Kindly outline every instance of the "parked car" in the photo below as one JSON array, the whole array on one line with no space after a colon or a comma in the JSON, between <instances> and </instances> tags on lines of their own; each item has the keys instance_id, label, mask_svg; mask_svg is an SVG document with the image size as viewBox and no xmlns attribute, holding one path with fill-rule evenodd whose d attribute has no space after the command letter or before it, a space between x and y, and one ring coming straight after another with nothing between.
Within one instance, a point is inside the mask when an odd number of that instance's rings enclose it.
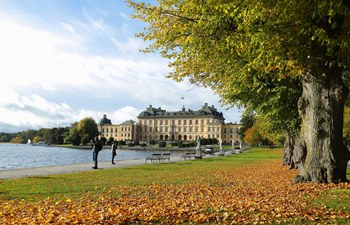
<instances>
[{"instance_id":1,"label":"parked car","mask_svg":"<svg viewBox=\"0 0 350 225\"><path fill-rule=\"evenodd\" d=\"M213 146L211 145L206 145L205 148L205 154L210 154L211 156L214 152Z\"/></svg>"}]
</instances>

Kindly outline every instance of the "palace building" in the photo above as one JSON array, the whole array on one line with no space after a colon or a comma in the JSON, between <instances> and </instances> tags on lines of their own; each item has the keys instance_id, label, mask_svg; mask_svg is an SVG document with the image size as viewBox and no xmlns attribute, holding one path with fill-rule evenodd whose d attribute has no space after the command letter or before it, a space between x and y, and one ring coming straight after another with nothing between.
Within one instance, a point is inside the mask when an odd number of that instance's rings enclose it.
<instances>
[{"instance_id":1,"label":"palace building","mask_svg":"<svg viewBox=\"0 0 350 225\"><path fill-rule=\"evenodd\" d=\"M138 122L131 120L125 122L118 125L112 124L105 114L97 126L102 137L108 139L112 137L116 140L120 141L120 140L132 142L138 141L141 142L148 142L152 140L157 141L181 141L186 142L195 141L198 134L202 138L215 138L219 140L221 139L223 143L240 143L241 141L238 134L241 124L226 123L222 113L218 112L216 108L205 103L202 108L196 111L188 109L187 111L183 106L181 111L170 112L160 108L155 108L150 105L146 110L141 112L137 118Z\"/></svg>"}]
</instances>

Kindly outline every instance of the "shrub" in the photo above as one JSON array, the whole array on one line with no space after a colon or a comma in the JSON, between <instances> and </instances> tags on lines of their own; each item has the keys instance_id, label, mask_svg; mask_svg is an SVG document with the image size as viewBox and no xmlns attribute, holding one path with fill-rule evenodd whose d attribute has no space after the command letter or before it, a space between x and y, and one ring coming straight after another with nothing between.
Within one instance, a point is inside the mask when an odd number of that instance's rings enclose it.
<instances>
[{"instance_id":1,"label":"shrub","mask_svg":"<svg viewBox=\"0 0 350 225\"><path fill-rule=\"evenodd\" d=\"M160 142L159 145L160 148L162 148L166 147L167 143L166 145L166 142Z\"/></svg>"},{"instance_id":2,"label":"shrub","mask_svg":"<svg viewBox=\"0 0 350 225\"><path fill-rule=\"evenodd\" d=\"M119 141L119 145L126 145L126 142L124 141Z\"/></svg>"}]
</instances>

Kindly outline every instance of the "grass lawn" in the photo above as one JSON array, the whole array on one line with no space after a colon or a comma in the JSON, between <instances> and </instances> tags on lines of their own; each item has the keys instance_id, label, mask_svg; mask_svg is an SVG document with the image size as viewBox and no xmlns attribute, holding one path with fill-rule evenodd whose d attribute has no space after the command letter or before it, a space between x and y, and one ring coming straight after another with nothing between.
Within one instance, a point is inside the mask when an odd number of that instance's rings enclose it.
<instances>
[{"instance_id":1,"label":"grass lawn","mask_svg":"<svg viewBox=\"0 0 350 225\"><path fill-rule=\"evenodd\" d=\"M336 222L345 224L350 223L349 191L350 184L327 185L323 184L303 184L291 185L291 181L297 172L289 170L281 165L282 149L251 149L246 153L222 157L215 157L194 161L184 161L176 163L149 164L125 168L97 170L80 173L44 176L0 181L0 224L21 223L30 223L43 224L47 223L62 224L76 223L81 224L119 224L142 223L170 224L205 223L211 224L276 223L284 223L311 224Z\"/></svg>"}]
</instances>

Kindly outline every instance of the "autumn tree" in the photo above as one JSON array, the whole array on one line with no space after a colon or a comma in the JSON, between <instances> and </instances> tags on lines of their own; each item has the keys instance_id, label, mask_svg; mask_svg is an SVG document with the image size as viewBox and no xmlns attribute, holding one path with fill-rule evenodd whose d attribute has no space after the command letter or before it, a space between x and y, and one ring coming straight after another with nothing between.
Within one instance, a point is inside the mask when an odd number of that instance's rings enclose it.
<instances>
[{"instance_id":1,"label":"autumn tree","mask_svg":"<svg viewBox=\"0 0 350 225\"><path fill-rule=\"evenodd\" d=\"M249 143L255 146L258 146L263 140L263 138L259 131L259 130L254 127L251 127L247 129L245 133L244 142Z\"/></svg>"},{"instance_id":2,"label":"autumn tree","mask_svg":"<svg viewBox=\"0 0 350 225\"><path fill-rule=\"evenodd\" d=\"M250 107L257 111L279 115L276 119L287 124L298 133L297 149L303 154L298 163L299 173L294 182L312 181L317 182L340 182L346 180L346 171L349 154L343 143L343 120L344 102L348 94L349 74L348 66L350 18L349 1L335 0L279 0L253 0L249 1L233 0L159 0L157 5L138 3L128 0L129 5L134 8L136 17L149 25L138 36L151 43L145 52L159 51L162 56L169 59L169 64L174 70L167 76L177 81L188 80L195 84L209 87L222 97L223 104Z\"/></svg>"}]
</instances>

